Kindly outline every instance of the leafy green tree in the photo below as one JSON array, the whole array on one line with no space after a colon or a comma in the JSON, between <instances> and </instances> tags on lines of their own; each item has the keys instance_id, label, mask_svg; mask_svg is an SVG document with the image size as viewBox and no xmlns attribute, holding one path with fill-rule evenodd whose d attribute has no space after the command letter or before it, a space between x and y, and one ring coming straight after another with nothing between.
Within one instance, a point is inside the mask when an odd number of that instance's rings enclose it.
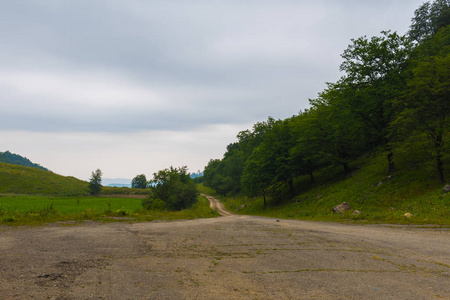
<instances>
[{"instance_id":1,"label":"leafy green tree","mask_svg":"<svg viewBox=\"0 0 450 300\"><path fill-rule=\"evenodd\" d=\"M102 185L101 184L102 178L101 180L102 174L102 173L100 169L95 170L97 171L92 172L89 183L89 189L92 195L98 195L100 194Z\"/></svg>"},{"instance_id":2,"label":"leafy green tree","mask_svg":"<svg viewBox=\"0 0 450 300\"><path fill-rule=\"evenodd\" d=\"M424 3L415 11L415 15L412 19L412 23L410 27L409 35L411 39L418 42L422 42L431 38L439 29L444 27L450 24L450 0L437 0L431 3L430 1Z\"/></svg>"},{"instance_id":3,"label":"leafy green tree","mask_svg":"<svg viewBox=\"0 0 450 300\"><path fill-rule=\"evenodd\" d=\"M256 196L263 195L264 202L264 206L267 207L266 193L269 188L273 182L274 176L274 172L272 162L271 160L266 158L268 153L262 144L261 146L255 149L249 159L246 161L243 174L241 180L244 193L250 196Z\"/></svg>"},{"instance_id":4,"label":"leafy green tree","mask_svg":"<svg viewBox=\"0 0 450 300\"><path fill-rule=\"evenodd\" d=\"M395 110L392 103L401 96L403 88L406 84L406 73L413 47L408 37L385 31L381 37L373 37L369 40L365 37L357 38L342 54L344 61L339 69L346 72L346 76L342 78L338 84L344 97L347 101L347 105L364 125L365 135L372 146L383 145L387 154L389 173L393 173L396 169L393 157L392 143L389 139L389 125L395 117Z\"/></svg>"},{"instance_id":5,"label":"leafy green tree","mask_svg":"<svg viewBox=\"0 0 450 300\"><path fill-rule=\"evenodd\" d=\"M132 188L140 189L144 189L147 188L148 184L146 177L144 174L139 174L141 175L138 175L132 179Z\"/></svg>"},{"instance_id":6,"label":"leafy green tree","mask_svg":"<svg viewBox=\"0 0 450 300\"><path fill-rule=\"evenodd\" d=\"M402 98L403 104L403 109L393 124L398 127L402 128L405 136L418 135L425 133L432 146L427 148L431 150L436 162L436 167L439 180L443 184L445 181L443 164L443 158L445 143L445 137L448 136L450 125L449 119L450 115L450 26L447 26L436 34L432 39L420 45L417 49L417 58L414 62L412 72L412 76L408 82L408 87L404 97Z\"/></svg>"},{"instance_id":7,"label":"leafy green tree","mask_svg":"<svg viewBox=\"0 0 450 300\"><path fill-rule=\"evenodd\" d=\"M147 208L152 208L152 206L156 205L160 208L162 208L161 202L165 203L164 209L175 211L189 208L196 203L198 194L195 183L193 181L190 177L186 166L177 168L170 167L170 168L158 171L159 172L153 174L153 179L151 180L152 188L152 194L149 199L143 200L143 206Z\"/></svg>"}]
</instances>

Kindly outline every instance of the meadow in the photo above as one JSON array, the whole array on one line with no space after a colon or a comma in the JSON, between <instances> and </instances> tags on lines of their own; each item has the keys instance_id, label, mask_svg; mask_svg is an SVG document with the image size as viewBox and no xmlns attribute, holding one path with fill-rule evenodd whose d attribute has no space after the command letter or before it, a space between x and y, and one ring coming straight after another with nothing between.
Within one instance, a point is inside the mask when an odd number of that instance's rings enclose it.
<instances>
[{"instance_id":1,"label":"meadow","mask_svg":"<svg viewBox=\"0 0 450 300\"><path fill-rule=\"evenodd\" d=\"M0 224L11 225L38 225L55 222L63 222L72 221L68 223L90 220L107 222L128 221L126 222L141 221L187 219L201 218L218 216L218 213L210 209L208 200L204 196L199 196L198 201L192 208L176 212L144 210L141 204L142 199L115 197L60 197L29 195L0 195Z\"/></svg>"}]
</instances>

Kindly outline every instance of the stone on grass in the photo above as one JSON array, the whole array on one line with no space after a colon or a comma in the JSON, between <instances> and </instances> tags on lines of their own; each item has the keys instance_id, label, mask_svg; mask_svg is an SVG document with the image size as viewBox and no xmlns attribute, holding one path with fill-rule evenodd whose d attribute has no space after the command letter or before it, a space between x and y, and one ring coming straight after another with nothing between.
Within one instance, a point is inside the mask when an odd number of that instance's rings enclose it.
<instances>
[{"instance_id":1,"label":"stone on grass","mask_svg":"<svg viewBox=\"0 0 450 300\"><path fill-rule=\"evenodd\" d=\"M359 215L362 213L360 211L356 210L353 212L353 215Z\"/></svg>"},{"instance_id":2,"label":"stone on grass","mask_svg":"<svg viewBox=\"0 0 450 300\"><path fill-rule=\"evenodd\" d=\"M351 207L348 203L344 202L342 203L343 204L337 205L332 209L334 213L341 213L347 210L350 210L351 208Z\"/></svg>"},{"instance_id":3,"label":"stone on grass","mask_svg":"<svg viewBox=\"0 0 450 300\"><path fill-rule=\"evenodd\" d=\"M404 217L409 218L413 217L412 216L412 214L410 213L406 213L405 212Z\"/></svg>"},{"instance_id":4,"label":"stone on grass","mask_svg":"<svg viewBox=\"0 0 450 300\"><path fill-rule=\"evenodd\" d=\"M445 185L442 191L444 193L450 192L450 184L446 184L448 185Z\"/></svg>"}]
</instances>

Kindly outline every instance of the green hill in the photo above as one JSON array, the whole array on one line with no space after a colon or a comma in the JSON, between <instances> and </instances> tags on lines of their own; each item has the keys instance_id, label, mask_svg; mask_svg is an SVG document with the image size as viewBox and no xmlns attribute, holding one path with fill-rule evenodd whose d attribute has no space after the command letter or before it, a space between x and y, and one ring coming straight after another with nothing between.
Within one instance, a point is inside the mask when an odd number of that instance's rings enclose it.
<instances>
[{"instance_id":1,"label":"green hill","mask_svg":"<svg viewBox=\"0 0 450 300\"><path fill-rule=\"evenodd\" d=\"M19 194L42 195L68 196L83 195L89 195L88 183L72 177L67 177L55 174L54 173L33 167L28 167L12 164L0 163L0 194Z\"/></svg>"},{"instance_id":2,"label":"green hill","mask_svg":"<svg viewBox=\"0 0 450 300\"><path fill-rule=\"evenodd\" d=\"M5 163L24 166L37 168L46 171L50 171L46 168L40 165L32 162L28 159L17 154L12 153L8 151L4 152L0 152L0 163Z\"/></svg>"},{"instance_id":3,"label":"green hill","mask_svg":"<svg viewBox=\"0 0 450 300\"><path fill-rule=\"evenodd\" d=\"M438 182L435 167L431 158L423 158L412 165L409 159L397 159L398 170L394 176L387 176L386 166L384 153L366 155L359 158L350 165L352 172L348 174L344 173L341 167L327 167L317 172L314 185L310 181L309 176L301 176L294 180L296 196L292 198L286 185L269 191L268 196L267 207L265 207L262 197L249 198L244 196L226 197L220 197L228 209L236 213L292 219L331 221L350 221L413 224L437 224L450 225L450 193L443 193L443 185ZM332 208L346 201L352 208L344 213L333 213ZM215 192L202 187L202 192L213 194ZM357 209L361 214L353 213ZM412 214L406 218L405 214Z\"/></svg>"}]
</instances>

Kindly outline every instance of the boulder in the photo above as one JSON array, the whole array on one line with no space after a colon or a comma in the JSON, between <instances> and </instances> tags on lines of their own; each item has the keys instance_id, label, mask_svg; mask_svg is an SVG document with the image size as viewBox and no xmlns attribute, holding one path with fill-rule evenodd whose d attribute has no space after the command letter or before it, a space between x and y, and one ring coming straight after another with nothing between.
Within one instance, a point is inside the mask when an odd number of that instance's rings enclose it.
<instances>
[{"instance_id":1,"label":"boulder","mask_svg":"<svg viewBox=\"0 0 450 300\"><path fill-rule=\"evenodd\" d=\"M405 212L404 217L409 218L413 217L412 216L412 214L410 213L406 213Z\"/></svg>"},{"instance_id":2,"label":"boulder","mask_svg":"<svg viewBox=\"0 0 450 300\"><path fill-rule=\"evenodd\" d=\"M359 215L362 213L360 211L356 210L353 212L353 215Z\"/></svg>"},{"instance_id":3,"label":"boulder","mask_svg":"<svg viewBox=\"0 0 450 300\"><path fill-rule=\"evenodd\" d=\"M450 192L450 184L446 184L448 185L445 185L442 191L443 193L447 193Z\"/></svg>"},{"instance_id":4,"label":"boulder","mask_svg":"<svg viewBox=\"0 0 450 300\"><path fill-rule=\"evenodd\" d=\"M351 208L351 207L348 203L344 202L342 204L338 205L337 205L332 209L334 213L342 213L343 211L350 210Z\"/></svg>"}]
</instances>

